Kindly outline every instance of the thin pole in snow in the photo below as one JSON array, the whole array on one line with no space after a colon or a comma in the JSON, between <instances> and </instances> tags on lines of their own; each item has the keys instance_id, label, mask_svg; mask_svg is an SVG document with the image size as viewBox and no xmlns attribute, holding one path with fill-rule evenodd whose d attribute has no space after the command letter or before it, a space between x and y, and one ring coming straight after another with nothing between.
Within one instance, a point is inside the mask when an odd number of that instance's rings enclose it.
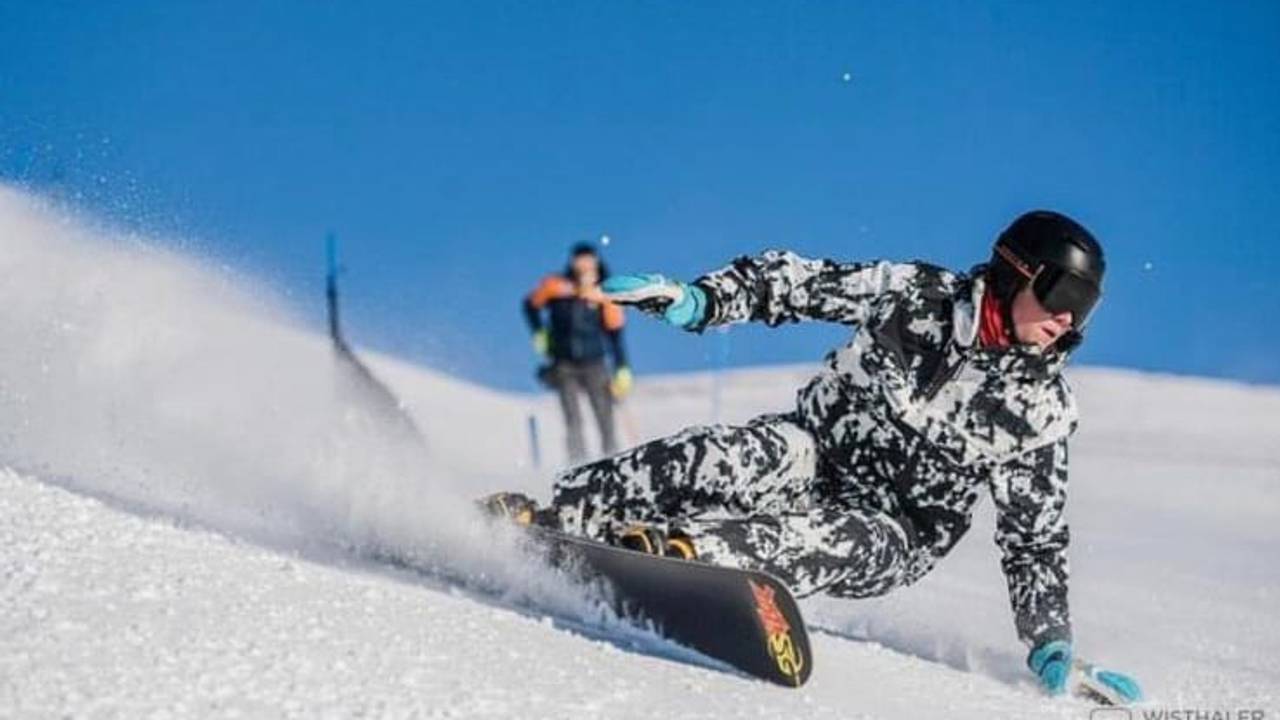
<instances>
[{"instance_id":1,"label":"thin pole in snow","mask_svg":"<svg viewBox=\"0 0 1280 720\"><path fill-rule=\"evenodd\" d=\"M337 247L337 242L335 234L331 232L326 235L326 295L330 337L336 346L345 347L345 342L342 338L340 329L337 278L339 271Z\"/></svg>"},{"instance_id":2,"label":"thin pole in snow","mask_svg":"<svg viewBox=\"0 0 1280 720\"><path fill-rule=\"evenodd\" d=\"M713 351L714 368L712 378L711 407L711 423L717 423L721 422L723 374L727 365L730 350L729 327L723 325L716 328L715 347Z\"/></svg>"},{"instance_id":3,"label":"thin pole in snow","mask_svg":"<svg viewBox=\"0 0 1280 720\"><path fill-rule=\"evenodd\" d=\"M530 445L531 460L533 469L541 469L541 457L540 444L537 419L535 414L528 414L527 422Z\"/></svg>"}]
</instances>

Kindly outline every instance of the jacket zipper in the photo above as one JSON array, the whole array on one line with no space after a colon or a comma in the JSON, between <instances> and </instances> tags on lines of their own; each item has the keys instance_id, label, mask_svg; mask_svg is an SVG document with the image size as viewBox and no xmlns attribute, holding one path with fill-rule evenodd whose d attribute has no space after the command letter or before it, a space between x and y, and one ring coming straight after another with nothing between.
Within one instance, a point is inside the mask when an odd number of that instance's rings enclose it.
<instances>
[{"instance_id":1,"label":"jacket zipper","mask_svg":"<svg viewBox=\"0 0 1280 720\"><path fill-rule=\"evenodd\" d=\"M940 391L945 384L958 375L967 362L967 356L962 355L957 363L949 367L945 367L937 373L928 386L924 396L926 401L932 401Z\"/></svg>"}]
</instances>

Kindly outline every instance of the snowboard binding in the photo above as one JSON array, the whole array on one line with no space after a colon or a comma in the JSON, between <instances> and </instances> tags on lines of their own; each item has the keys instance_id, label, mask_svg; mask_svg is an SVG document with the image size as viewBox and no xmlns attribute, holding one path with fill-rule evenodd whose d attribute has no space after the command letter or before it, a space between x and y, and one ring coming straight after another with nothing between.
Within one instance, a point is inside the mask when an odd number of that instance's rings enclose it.
<instances>
[{"instance_id":1,"label":"snowboard binding","mask_svg":"<svg viewBox=\"0 0 1280 720\"><path fill-rule=\"evenodd\" d=\"M647 554L690 560L697 559L696 549L691 538L686 534L677 530L668 532L650 525L634 525L621 533L617 539L616 545L630 550Z\"/></svg>"},{"instance_id":2,"label":"snowboard binding","mask_svg":"<svg viewBox=\"0 0 1280 720\"><path fill-rule=\"evenodd\" d=\"M490 518L505 520L519 527L540 527L550 529L558 529L554 511L549 508L539 508L535 500L522 493L514 492L496 492L479 500L475 503L482 514Z\"/></svg>"}]
</instances>

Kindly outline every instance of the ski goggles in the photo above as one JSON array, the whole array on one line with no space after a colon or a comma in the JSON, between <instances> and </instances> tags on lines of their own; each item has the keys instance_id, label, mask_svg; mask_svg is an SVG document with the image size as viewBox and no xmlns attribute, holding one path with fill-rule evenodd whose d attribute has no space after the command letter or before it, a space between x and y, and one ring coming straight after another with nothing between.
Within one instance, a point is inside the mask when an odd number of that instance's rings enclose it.
<instances>
[{"instance_id":1,"label":"ski goggles","mask_svg":"<svg viewBox=\"0 0 1280 720\"><path fill-rule=\"evenodd\" d=\"M1033 294L1045 309L1055 315L1065 312L1071 312L1073 320L1073 327L1078 330L1085 326L1101 298L1101 291L1094 283L1066 270L1046 265L1032 279Z\"/></svg>"},{"instance_id":2,"label":"ski goggles","mask_svg":"<svg viewBox=\"0 0 1280 720\"><path fill-rule=\"evenodd\" d=\"M1000 243L995 249L1015 268L1030 280L1034 296L1047 311L1055 315L1065 312L1071 312L1073 329L1079 330L1084 327L1101 298L1101 290L1094 282L1055 265L1043 263L1033 271L1013 250Z\"/></svg>"}]
</instances>

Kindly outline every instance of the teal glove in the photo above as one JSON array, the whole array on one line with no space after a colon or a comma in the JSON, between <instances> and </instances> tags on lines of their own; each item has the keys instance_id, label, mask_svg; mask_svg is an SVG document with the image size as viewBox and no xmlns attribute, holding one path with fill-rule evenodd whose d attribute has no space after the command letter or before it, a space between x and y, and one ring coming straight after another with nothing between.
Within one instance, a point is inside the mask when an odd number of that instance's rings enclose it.
<instances>
[{"instance_id":1,"label":"teal glove","mask_svg":"<svg viewBox=\"0 0 1280 720\"><path fill-rule=\"evenodd\" d=\"M622 305L631 305L646 313L658 316L673 325L687 329L703 324L706 320L707 300L705 292L699 287L668 279L659 274L641 274L610 277L600 286L610 300Z\"/></svg>"},{"instance_id":2,"label":"teal glove","mask_svg":"<svg viewBox=\"0 0 1280 720\"><path fill-rule=\"evenodd\" d=\"M1124 705L1141 701L1143 697L1140 687L1134 679L1126 675L1094 665L1074 656L1071 644L1063 639L1041 644L1028 657L1028 666L1039 678L1042 686L1052 695L1064 694L1070 684L1073 694L1107 705Z\"/></svg>"},{"instance_id":3,"label":"teal glove","mask_svg":"<svg viewBox=\"0 0 1280 720\"><path fill-rule=\"evenodd\" d=\"M1071 644L1064 640L1055 640L1043 644L1034 649L1028 657L1028 665L1032 672L1036 674L1041 684L1050 694L1059 695L1065 692L1072 665L1073 651Z\"/></svg>"},{"instance_id":4,"label":"teal glove","mask_svg":"<svg viewBox=\"0 0 1280 720\"><path fill-rule=\"evenodd\" d=\"M1077 674L1075 693L1103 704L1124 705L1141 701L1143 694L1137 682L1127 675L1100 667L1078 659L1074 663Z\"/></svg>"}]
</instances>

